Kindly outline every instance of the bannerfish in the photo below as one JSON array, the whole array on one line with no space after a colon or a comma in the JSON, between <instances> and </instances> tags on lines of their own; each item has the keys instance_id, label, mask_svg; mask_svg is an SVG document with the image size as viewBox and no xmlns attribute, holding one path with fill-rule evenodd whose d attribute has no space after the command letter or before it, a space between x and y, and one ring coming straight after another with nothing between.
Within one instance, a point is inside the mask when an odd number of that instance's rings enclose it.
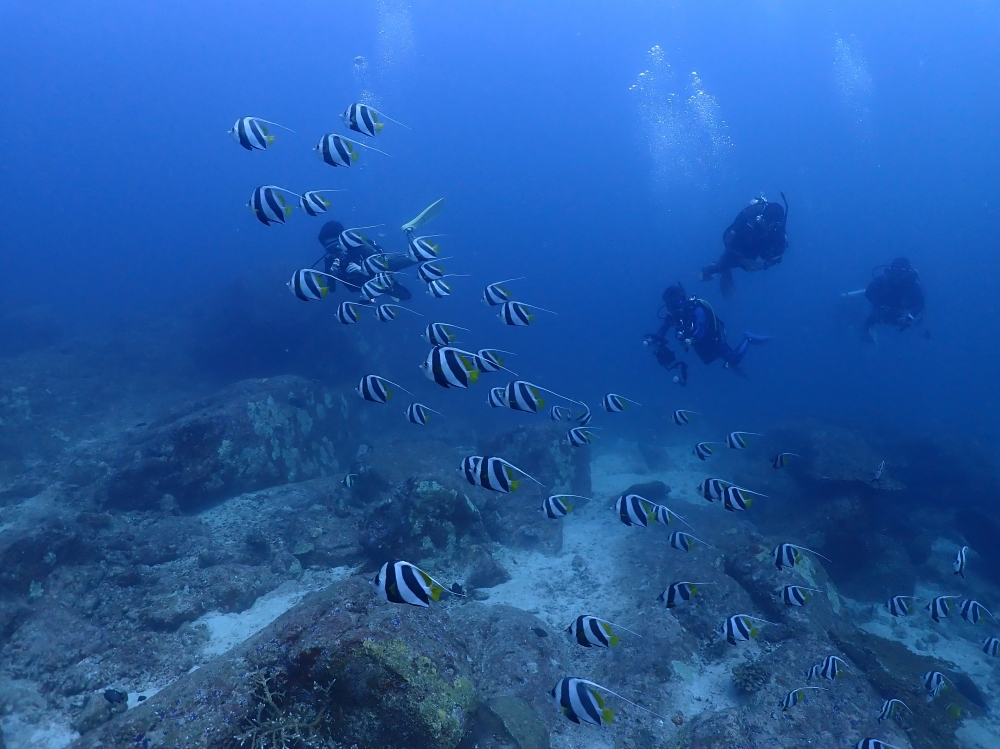
<instances>
[{"instance_id":1,"label":"bannerfish","mask_svg":"<svg viewBox=\"0 0 1000 749\"><path fill-rule=\"evenodd\" d=\"M983 642L983 652L991 656L996 657L1000 652L1000 639L993 637L987 637Z\"/></svg>"},{"instance_id":2,"label":"bannerfish","mask_svg":"<svg viewBox=\"0 0 1000 749\"><path fill-rule=\"evenodd\" d=\"M405 125L383 114L366 104L360 103L352 103L340 116L343 124L351 130L367 136L373 137L383 129L384 123L380 122L380 118L400 125L406 129L410 129Z\"/></svg>"},{"instance_id":3,"label":"bannerfish","mask_svg":"<svg viewBox=\"0 0 1000 749\"><path fill-rule=\"evenodd\" d=\"M500 353L510 354L510 352L497 349L484 349L479 350L476 354L475 362L477 367L482 372L489 373L498 371L502 369L509 372L510 370L503 366L503 359L496 355Z\"/></svg>"},{"instance_id":4,"label":"bannerfish","mask_svg":"<svg viewBox=\"0 0 1000 749\"><path fill-rule=\"evenodd\" d=\"M731 512L739 510L744 511L752 505L753 500L747 494L754 494L758 496L766 496L759 493L750 491L734 485L730 485L724 489L723 494L724 508Z\"/></svg>"},{"instance_id":5,"label":"bannerfish","mask_svg":"<svg viewBox=\"0 0 1000 749\"><path fill-rule=\"evenodd\" d=\"M729 434L726 441L728 446L732 449L745 449L748 447L749 443L748 437L757 436L764 436L756 433L742 432L736 431Z\"/></svg>"},{"instance_id":6,"label":"bannerfish","mask_svg":"<svg viewBox=\"0 0 1000 749\"><path fill-rule=\"evenodd\" d=\"M721 630L721 634L731 645L735 645L740 642L746 642L753 638L756 638L760 631L755 625L754 622L772 623L759 618L744 614L737 614L727 619L724 623Z\"/></svg>"},{"instance_id":7,"label":"bannerfish","mask_svg":"<svg viewBox=\"0 0 1000 749\"><path fill-rule=\"evenodd\" d=\"M616 394L612 393L604 396L603 401L603 408L610 413L621 413L626 407L627 403L632 403L636 405L642 405L635 401Z\"/></svg>"},{"instance_id":8,"label":"bannerfish","mask_svg":"<svg viewBox=\"0 0 1000 749\"><path fill-rule=\"evenodd\" d=\"M817 678L821 677L830 680L835 680L840 673L841 665L846 669L847 665L845 661L837 656L831 655L825 657L821 664L817 664L811 668L807 675L807 679Z\"/></svg>"},{"instance_id":9,"label":"bannerfish","mask_svg":"<svg viewBox=\"0 0 1000 749\"><path fill-rule=\"evenodd\" d=\"M517 491L520 482L514 478L516 472L541 485L539 481L507 461L497 457L482 457L478 464L480 469L470 478L469 470L463 461L463 468L470 483L498 493L509 493Z\"/></svg>"},{"instance_id":10,"label":"bannerfish","mask_svg":"<svg viewBox=\"0 0 1000 749\"><path fill-rule=\"evenodd\" d=\"M788 452L776 454L771 462L772 467L776 469L784 468L789 463L788 459L791 457L801 457L800 455Z\"/></svg>"},{"instance_id":11,"label":"bannerfish","mask_svg":"<svg viewBox=\"0 0 1000 749\"><path fill-rule=\"evenodd\" d=\"M556 313L546 309L516 301L507 301L502 304L499 316L507 326L521 327L528 326L534 321L536 316L528 310L534 309L554 314Z\"/></svg>"},{"instance_id":12,"label":"bannerfish","mask_svg":"<svg viewBox=\"0 0 1000 749\"><path fill-rule=\"evenodd\" d=\"M343 481L344 486L349 489L355 485L357 477L357 474L350 473L346 475Z\"/></svg>"},{"instance_id":13,"label":"bannerfish","mask_svg":"<svg viewBox=\"0 0 1000 749\"><path fill-rule=\"evenodd\" d=\"M388 304L382 304L377 306L377 316L379 320L384 322L394 320L398 317L398 313L394 310L400 309L420 315L418 312L400 305Z\"/></svg>"},{"instance_id":14,"label":"bannerfish","mask_svg":"<svg viewBox=\"0 0 1000 749\"><path fill-rule=\"evenodd\" d=\"M418 265L417 270L417 275L420 280L428 284L433 281L444 277L446 273L444 268L432 261L426 261Z\"/></svg>"},{"instance_id":15,"label":"bannerfish","mask_svg":"<svg viewBox=\"0 0 1000 749\"><path fill-rule=\"evenodd\" d=\"M649 523L657 521L654 509L655 504L636 494L622 494L616 502L616 510L622 523L628 526L637 526L648 527Z\"/></svg>"},{"instance_id":16,"label":"bannerfish","mask_svg":"<svg viewBox=\"0 0 1000 749\"><path fill-rule=\"evenodd\" d=\"M412 564L404 561L391 561L384 564L375 577L372 583L383 600L391 603L406 604L428 608L430 601L438 601L446 587L433 579L429 574Z\"/></svg>"},{"instance_id":17,"label":"bannerfish","mask_svg":"<svg viewBox=\"0 0 1000 749\"><path fill-rule=\"evenodd\" d=\"M565 499L573 497L584 498L580 495L558 494L547 497L543 502L542 511L546 517L552 519L556 519L567 516L573 509L573 505L566 502Z\"/></svg>"},{"instance_id":18,"label":"bannerfish","mask_svg":"<svg viewBox=\"0 0 1000 749\"><path fill-rule=\"evenodd\" d=\"M427 235L429 236L415 237L410 236L408 243L408 257L415 262L423 262L433 260L438 257L439 249L438 245L427 241L435 235Z\"/></svg>"},{"instance_id":19,"label":"bannerfish","mask_svg":"<svg viewBox=\"0 0 1000 749\"><path fill-rule=\"evenodd\" d=\"M427 293L436 298L443 298L450 295L452 290L451 286L448 283L441 279L436 279L427 284Z\"/></svg>"},{"instance_id":20,"label":"bannerfish","mask_svg":"<svg viewBox=\"0 0 1000 749\"><path fill-rule=\"evenodd\" d=\"M509 404L506 398L506 389L502 387L495 387L490 390L488 398L489 405L494 408L509 408Z\"/></svg>"},{"instance_id":21,"label":"bannerfish","mask_svg":"<svg viewBox=\"0 0 1000 749\"><path fill-rule=\"evenodd\" d=\"M695 542L700 543L706 546L710 545L690 534L680 531L673 531L669 537L669 541L672 548L678 549L687 552L696 545Z\"/></svg>"},{"instance_id":22,"label":"bannerfish","mask_svg":"<svg viewBox=\"0 0 1000 749\"><path fill-rule=\"evenodd\" d=\"M421 337L428 343L435 346L447 346L454 342L456 337L450 330L453 328L469 332L467 328L444 323L435 322L427 325Z\"/></svg>"},{"instance_id":23,"label":"bannerfish","mask_svg":"<svg viewBox=\"0 0 1000 749\"><path fill-rule=\"evenodd\" d=\"M882 460L877 467L875 471L874 476L870 481L880 485L880 480L883 473L886 467L885 460Z\"/></svg>"},{"instance_id":24,"label":"bannerfish","mask_svg":"<svg viewBox=\"0 0 1000 749\"><path fill-rule=\"evenodd\" d=\"M683 581L672 584L659 596L657 600L665 603L667 609L673 608L681 603L689 601L699 592L699 586L712 585L715 583L688 582Z\"/></svg>"},{"instance_id":25,"label":"bannerfish","mask_svg":"<svg viewBox=\"0 0 1000 749\"><path fill-rule=\"evenodd\" d=\"M361 380L356 389L358 393L364 400L381 404L385 404L392 396L392 392L385 385L392 385L399 388L405 392L412 395L410 392L401 386L385 378L375 375L366 375Z\"/></svg>"},{"instance_id":26,"label":"bannerfish","mask_svg":"<svg viewBox=\"0 0 1000 749\"><path fill-rule=\"evenodd\" d=\"M697 412L681 409L673 411L672 419L675 424L679 426L683 426L689 424L692 416L697 415Z\"/></svg>"},{"instance_id":27,"label":"bannerfish","mask_svg":"<svg viewBox=\"0 0 1000 749\"><path fill-rule=\"evenodd\" d=\"M568 420L572 414L571 409L559 406L552 406L550 409L550 420L555 421Z\"/></svg>"},{"instance_id":28,"label":"bannerfish","mask_svg":"<svg viewBox=\"0 0 1000 749\"><path fill-rule=\"evenodd\" d=\"M805 697L805 690L811 689L813 690L828 691L824 688L806 686L790 691L781 702L782 710L783 712L804 701Z\"/></svg>"},{"instance_id":29,"label":"bannerfish","mask_svg":"<svg viewBox=\"0 0 1000 749\"><path fill-rule=\"evenodd\" d=\"M379 273L388 271L390 264L388 255L384 253L374 253L364 258L361 264L361 268L365 274L371 276Z\"/></svg>"},{"instance_id":30,"label":"bannerfish","mask_svg":"<svg viewBox=\"0 0 1000 749\"><path fill-rule=\"evenodd\" d=\"M653 504L653 510L656 522L666 525L670 525L675 518L679 520L689 527L691 527L689 523L681 516L663 505L657 504Z\"/></svg>"},{"instance_id":31,"label":"bannerfish","mask_svg":"<svg viewBox=\"0 0 1000 749\"><path fill-rule=\"evenodd\" d=\"M714 453L714 449L713 445L719 443L707 442L700 442L695 446L693 451L696 457L703 461L707 460Z\"/></svg>"},{"instance_id":32,"label":"bannerfish","mask_svg":"<svg viewBox=\"0 0 1000 749\"><path fill-rule=\"evenodd\" d=\"M499 306L512 300L512 293L507 289L502 286L502 284L520 280L523 280L523 276L489 284L485 287L483 295L483 301L490 306Z\"/></svg>"},{"instance_id":33,"label":"bannerfish","mask_svg":"<svg viewBox=\"0 0 1000 749\"><path fill-rule=\"evenodd\" d=\"M323 196L323 193L341 191L330 189L328 190L314 190L308 191L302 194L299 201L300 208L308 215L314 217L327 212L332 205L332 202Z\"/></svg>"},{"instance_id":34,"label":"bannerfish","mask_svg":"<svg viewBox=\"0 0 1000 749\"><path fill-rule=\"evenodd\" d=\"M567 629L575 638L578 644L585 647L598 647L607 648L615 646L620 642L620 638L611 632L615 627L629 633L639 635L633 631L591 615L580 615Z\"/></svg>"},{"instance_id":35,"label":"bannerfish","mask_svg":"<svg viewBox=\"0 0 1000 749\"><path fill-rule=\"evenodd\" d=\"M275 185L266 185L255 188L247 205L262 224L269 226L274 223L284 224L287 218L291 216L292 206L288 205L282 193L287 193L301 198L298 194Z\"/></svg>"},{"instance_id":36,"label":"bannerfish","mask_svg":"<svg viewBox=\"0 0 1000 749\"><path fill-rule=\"evenodd\" d=\"M313 150L318 159L327 164L334 167L349 167L357 161L360 153L355 147L360 147L390 156L385 152L341 135L333 133L328 133L322 137Z\"/></svg>"},{"instance_id":37,"label":"bannerfish","mask_svg":"<svg viewBox=\"0 0 1000 749\"><path fill-rule=\"evenodd\" d=\"M574 427L567 431L567 441L570 446L575 447L585 446L593 442L596 437L592 432L582 427Z\"/></svg>"},{"instance_id":38,"label":"bannerfish","mask_svg":"<svg viewBox=\"0 0 1000 749\"><path fill-rule=\"evenodd\" d=\"M793 567L798 563L802 561L802 557L799 551L806 551L828 561L829 559L815 551L807 548L787 543L782 543L775 548L772 552L772 558L776 567L779 571L786 567Z\"/></svg>"},{"instance_id":39,"label":"bannerfish","mask_svg":"<svg viewBox=\"0 0 1000 749\"><path fill-rule=\"evenodd\" d=\"M958 595L947 595L945 596L938 596L932 599L925 608L931 615L932 620L939 624L942 617L947 617L950 612L951 606L948 600L949 599L962 597Z\"/></svg>"},{"instance_id":40,"label":"bannerfish","mask_svg":"<svg viewBox=\"0 0 1000 749\"><path fill-rule=\"evenodd\" d=\"M922 682L925 689L932 699L936 698L940 692L947 688L949 680L941 672L935 671L929 671L923 675Z\"/></svg>"},{"instance_id":41,"label":"bannerfish","mask_svg":"<svg viewBox=\"0 0 1000 749\"><path fill-rule=\"evenodd\" d=\"M986 612L995 622L996 619L989 610L977 601L969 599L963 602L961 608L961 615L964 620L973 624L977 624L981 616L981 612Z\"/></svg>"},{"instance_id":42,"label":"bannerfish","mask_svg":"<svg viewBox=\"0 0 1000 749\"><path fill-rule=\"evenodd\" d=\"M566 718L577 724L584 722L599 726L613 722L614 711L606 707L606 703L597 690L601 690L614 696L633 706L664 720L664 717L625 698L609 689L591 681L570 677L563 677L548 694Z\"/></svg>"},{"instance_id":43,"label":"bannerfish","mask_svg":"<svg viewBox=\"0 0 1000 749\"><path fill-rule=\"evenodd\" d=\"M819 592L818 590L801 586L787 585L782 588L782 600L787 605L800 607L805 605L811 598L810 592Z\"/></svg>"},{"instance_id":44,"label":"bannerfish","mask_svg":"<svg viewBox=\"0 0 1000 749\"><path fill-rule=\"evenodd\" d=\"M406 416L409 421L414 424L423 426L427 424L429 419L429 411L437 414L443 416L440 412L429 408L419 403L413 403L406 409Z\"/></svg>"},{"instance_id":45,"label":"bannerfish","mask_svg":"<svg viewBox=\"0 0 1000 749\"><path fill-rule=\"evenodd\" d=\"M290 281L286 284L292 293L299 299L303 301L318 301L325 297L329 290L324 280L323 275L316 271L309 269L302 269L295 272Z\"/></svg>"},{"instance_id":46,"label":"bannerfish","mask_svg":"<svg viewBox=\"0 0 1000 749\"><path fill-rule=\"evenodd\" d=\"M466 480L471 484L478 485L478 477L483 458L480 456L469 456L464 458L458 470L464 473Z\"/></svg>"},{"instance_id":47,"label":"bannerfish","mask_svg":"<svg viewBox=\"0 0 1000 749\"><path fill-rule=\"evenodd\" d=\"M912 607L907 601L913 600L913 596L894 596L887 601L886 606L890 614L895 617L907 616L911 613Z\"/></svg>"},{"instance_id":48,"label":"bannerfish","mask_svg":"<svg viewBox=\"0 0 1000 749\"><path fill-rule=\"evenodd\" d=\"M724 493L726 489L735 485L717 478L708 478L699 483L697 488L700 495L705 499L710 502L723 499Z\"/></svg>"},{"instance_id":49,"label":"bannerfish","mask_svg":"<svg viewBox=\"0 0 1000 749\"><path fill-rule=\"evenodd\" d=\"M420 366L427 378L446 388L456 388L465 389L479 380L479 370L475 369L473 362L475 355L452 347L442 346L435 346L428 354L424 362Z\"/></svg>"},{"instance_id":50,"label":"bannerfish","mask_svg":"<svg viewBox=\"0 0 1000 749\"><path fill-rule=\"evenodd\" d=\"M878 718L878 722L890 719L894 717L897 706L901 706L911 713L913 712L905 703L898 699L893 698L883 702Z\"/></svg>"},{"instance_id":51,"label":"bannerfish","mask_svg":"<svg viewBox=\"0 0 1000 749\"><path fill-rule=\"evenodd\" d=\"M337 318L343 325L348 325L357 323L359 319L359 312L358 305L351 302L345 301L338 306L337 313Z\"/></svg>"},{"instance_id":52,"label":"bannerfish","mask_svg":"<svg viewBox=\"0 0 1000 749\"><path fill-rule=\"evenodd\" d=\"M274 142L275 137L269 133L267 125L272 125L293 132L291 129L277 123L259 118L248 116L239 119L228 133L232 139L248 151L259 150L265 150Z\"/></svg>"},{"instance_id":53,"label":"bannerfish","mask_svg":"<svg viewBox=\"0 0 1000 749\"><path fill-rule=\"evenodd\" d=\"M899 749L901 748L875 738L864 738L856 744L854 749Z\"/></svg>"},{"instance_id":54,"label":"bannerfish","mask_svg":"<svg viewBox=\"0 0 1000 749\"><path fill-rule=\"evenodd\" d=\"M371 226L355 227L342 230L339 236L339 241L342 247L346 250L360 250L363 248L369 248L373 249L368 239L360 232L366 229L376 228L381 225L369 225Z\"/></svg>"},{"instance_id":55,"label":"bannerfish","mask_svg":"<svg viewBox=\"0 0 1000 749\"><path fill-rule=\"evenodd\" d=\"M592 420L592 413L588 406L582 404L584 410L575 417L575 421L581 426L588 426Z\"/></svg>"},{"instance_id":56,"label":"bannerfish","mask_svg":"<svg viewBox=\"0 0 1000 749\"><path fill-rule=\"evenodd\" d=\"M959 551L954 562L953 561L954 574L961 576L964 580L965 577L964 572L966 566L966 562L968 547L963 545Z\"/></svg>"}]
</instances>

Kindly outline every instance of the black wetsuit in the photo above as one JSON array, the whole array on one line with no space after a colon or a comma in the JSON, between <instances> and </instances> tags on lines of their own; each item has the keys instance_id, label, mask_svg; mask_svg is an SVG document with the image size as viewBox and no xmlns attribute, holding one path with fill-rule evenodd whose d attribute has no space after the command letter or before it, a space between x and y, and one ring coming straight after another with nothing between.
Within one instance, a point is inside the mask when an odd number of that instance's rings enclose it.
<instances>
[{"instance_id":1,"label":"black wetsuit","mask_svg":"<svg viewBox=\"0 0 1000 749\"><path fill-rule=\"evenodd\" d=\"M747 271L756 271L766 269L780 262L787 245L785 232L787 217L787 200L784 209L779 203L772 203L762 198L754 201L740 212L729 227L724 231L723 240L725 249L720 259L702 269L702 280L709 280L716 274L720 274L720 287L724 298L730 297L733 291L732 268L739 267Z\"/></svg>"},{"instance_id":2,"label":"black wetsuit","mask_svg":"<svg viewBox=\"0 0 1000 749\"><path fill-rule=\"evenodd\" d=\"M715 315L710 303L693 297L673 306L668 312L668 316L657 335L664 338L671 328L675 328L675 337L686 345L690 346L704 363L709 364L720 358L724 360L727 367L738 367L744 356L752 337L748 336L735 350L726 340L724 322Z\"/></svg>"},{"instance_id":3,"label":"black wetsuit","mask_svg":"<svg viewBox=\"0 0 1000 749\"><path fill-rule=\"evenodd\" d=\"M870 327L880 323L896 327L901 331L919 321L925 306L924 290L917 271L906 263L904 267L895 263L874 278L865 291L865 295L872 305L872 309L865 323L864 332L870 338Z\"/></svg>"}]
</instances>

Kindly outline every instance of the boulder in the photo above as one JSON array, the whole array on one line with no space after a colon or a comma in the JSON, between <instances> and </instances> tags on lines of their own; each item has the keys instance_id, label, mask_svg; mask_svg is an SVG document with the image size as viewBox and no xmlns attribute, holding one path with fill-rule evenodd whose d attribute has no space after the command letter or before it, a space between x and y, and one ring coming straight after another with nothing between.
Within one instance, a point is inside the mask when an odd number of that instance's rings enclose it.
<instances>
[{"instance_id":1,"label":"boulder","mask_svg":"<svg viewBox=\"0 0 1000 749\"><path fill-rule=\"evenodd\" d=\"M283 376L266 379L242 381L207 399L197 401L155 423L115 447L104 460L110 467L104 486L104 502L109 507L128 510L157 510L168 493L181 511L194 511L214 501L245 492L337 473L351 453L352 411L344 397L300 377Z\"/></svg>"}]
</instances>

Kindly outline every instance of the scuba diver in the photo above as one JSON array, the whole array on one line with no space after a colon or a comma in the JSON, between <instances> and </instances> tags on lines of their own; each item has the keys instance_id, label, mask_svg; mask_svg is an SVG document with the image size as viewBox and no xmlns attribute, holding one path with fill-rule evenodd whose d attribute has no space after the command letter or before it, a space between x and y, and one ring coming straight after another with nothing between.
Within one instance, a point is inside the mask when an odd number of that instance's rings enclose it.
<instances>
[{"instance_id":1,"label":"scuba diver","mask_svg":"<svg viewBox=\"0 0 1000 749\"><path fill-rule=\"evenodd\" d=\"M891 325L902 331L915 324L920 325L925 304L924 291L918 273L906 258L900 257L893 260L891 264L876 274L877 268L873 270L874 277L863 293L872 305L872 309L865 321L863 332L863 339L870 342L875 340L871 328L877 324ZM925 337L929 337L929 333L925 331Z\"/></svg>"},{"instance_id":2,"label":"scuba diver","mask_svg":"<svg viewBox=\"0 0 1000 749\"><path fill-rule=\"evenodd\" d=\"M750 344L761 344L770 339L770 336L759 336L748 333L738 347L733 348L726 340L724 323L717 316L709 303L694 296L688 297L680 282L665 289L662 297L667 315L659 331L649 339L664 341L671 328L675 328L675 337L684 343L685 349L692 348L704 363L709 364L720 358L724 360L724 366L742 374L739 366Z\"/></svg>"},{"instance_id":3,"label":"scuba diver","mask_svg":"<svg viewBox=\"0 0 1000 749\"><path fill-rule=\"evenodd\" d=\"M687 384L688 376L688 371L686 362L679 360L676 355L669 347L665 336L659 332L655 334L647 334L644 338L644 345L652 348L652 352L660 365L668 371L679 369L679 374L674 376L673 381L683 386Z\"/></svg>"},{"instance_id":4,"label":"scuba diver","mask_svg":"<svg viewBox=\"0 0 1000 749\"><path fill-rule=\"evenodd\" d=\"M389 271L397 271L415 264L407 255L399 253L387 253L376 241L366 238L365 244L357 248L344 248L339 239L345 227L338 221L332 220L325 223L320 230L318 238L324 249L324 255L312 265L323 261L323 271L337 277L355 290L359 290L363 284L372 277L359 268L364 259L373 254L384 254L389 263ZM388 294L398 300L404 301L411 299L412 293L394 277L394 282ZM336 282L330 278L329 288L331 292L335 290Z\"/></svg>"},{"instance_id":5,"label":"scuba diver","mask_svg":"<svg viewBox=\"0 0 1000 749\"><path fill-rule=\"evenodd\" d=\"M784 206L770 202L762 195L754 200L736 216L731 225L724 231L723 238L725 250L718 260L702 269L700 278L704 281L711 280L716 274L720 274L720 289L723 297L729 299L734 291L732 270L735 266L749 272L763 270L781 262L787 243L785 233L788 210L787 198L780 192Z\"/></svg>"}]
</instances>

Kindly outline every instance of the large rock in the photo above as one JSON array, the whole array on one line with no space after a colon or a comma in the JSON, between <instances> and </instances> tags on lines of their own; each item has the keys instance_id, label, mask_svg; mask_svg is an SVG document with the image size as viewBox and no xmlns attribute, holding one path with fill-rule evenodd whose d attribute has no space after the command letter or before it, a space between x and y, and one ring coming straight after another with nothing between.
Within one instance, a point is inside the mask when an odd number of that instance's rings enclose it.
<instances>
[{"instance_id":1,"label":"large rock","mask_svg":"<svg viewBox=\"0 0 1000 749\"><path fill-rule=\"evenodd\" d=\"M165 495L169 494L182 510L195 510L211 501L279 484L334 474L352 453L351 438L352 412L345 397L299 377L285 376L240 382L210 398L196 402L150 426L106 458L110 468L106 481L106 505L121 509L158 509Z\"/></svg>"}]
</instances>

